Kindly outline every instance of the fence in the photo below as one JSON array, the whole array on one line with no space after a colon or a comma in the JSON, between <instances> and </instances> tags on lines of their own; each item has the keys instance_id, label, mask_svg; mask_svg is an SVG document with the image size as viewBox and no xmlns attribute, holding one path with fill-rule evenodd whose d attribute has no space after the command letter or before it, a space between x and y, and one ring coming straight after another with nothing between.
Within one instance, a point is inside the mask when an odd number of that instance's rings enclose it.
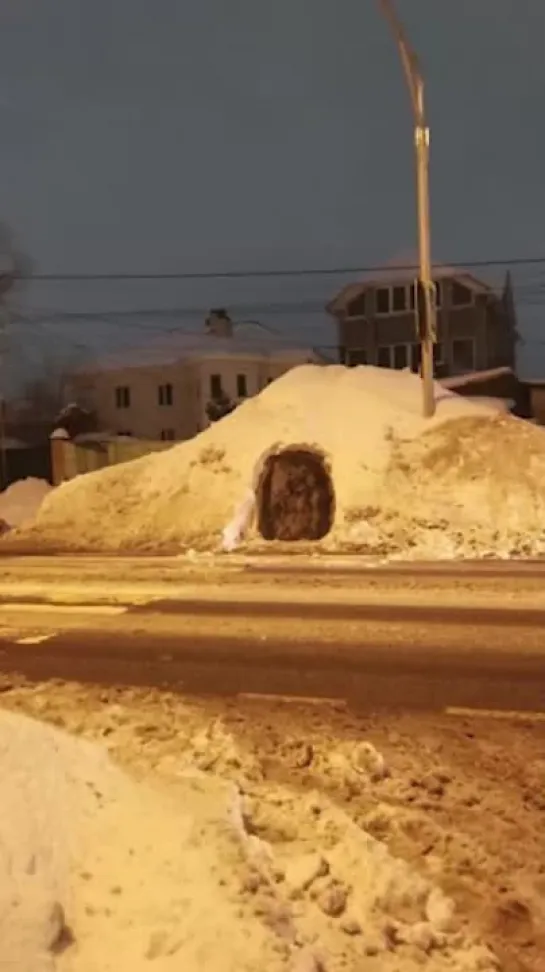
<instances>
[{"instance_id":1,"label":"fence","mask_svg":"<svg viewBox=\"0 0 545 972\"><path fill-rule=\"evenodd\" d=\"M172 448L173 442L131 439L102 439L95 438L82 441L51 437L51 460L53 484L57 485L76 476L136 459L148 454Z\"/></svg>"}]
</instances>

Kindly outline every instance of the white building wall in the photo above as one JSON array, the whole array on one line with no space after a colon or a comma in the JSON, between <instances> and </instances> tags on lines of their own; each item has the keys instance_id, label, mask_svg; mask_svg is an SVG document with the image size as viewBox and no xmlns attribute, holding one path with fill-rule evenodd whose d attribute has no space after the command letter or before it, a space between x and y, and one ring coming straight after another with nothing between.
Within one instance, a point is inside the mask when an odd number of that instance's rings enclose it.
<instances>
[{"instance_id":1,"label":"white building wall","mask_svg":"<svg viewBox=\"0 0 545 972\"><path fill-rule=\"evenodd\" d=\"M67 389L68 398L96 412L100 428L119 433L128 432L136 437L157 440L165 430L172 430L177 441L190 438L210 425L205 408L211 399L212 375L220 375L223 391L233 400L238 400L237 375L245 375L248 398L256 395L268 384L295 366L310 362L309 352L281 352L275 355L259 353L236 353L231 350L228 354L192 353L186 360L164 365L151 364L103 369L89 370L72 378ZM173 391L172 405L159 405L159 385L171 384ZM116 400L117 388L128 388L130 393L130 407L119 407Z\"/></svg>"}]
</instances>

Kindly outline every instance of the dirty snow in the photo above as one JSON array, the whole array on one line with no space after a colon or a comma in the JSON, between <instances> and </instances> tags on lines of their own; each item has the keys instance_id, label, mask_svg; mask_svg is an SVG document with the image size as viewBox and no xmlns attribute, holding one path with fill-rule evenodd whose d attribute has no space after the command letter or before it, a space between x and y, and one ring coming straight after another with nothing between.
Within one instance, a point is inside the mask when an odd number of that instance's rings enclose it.
<instances>
[{"instance_id":1,"label":"dirty snow","mask_svg":"<svg viewBox=\"0 0 545 972\"><path fill-rule=\"evenodd\" d=\"M47 495L51 492L52 488L50 484L43 480L35 478L27 478L13 483L0 493L0 518L11 527L17 527L35 518L42 503Z\"/></svg>"},{"instance_id":2,"label":"dirty snow","mask_svg":"<svg viewBox=\"0 0 545 972\"><path fill-rule=\"evenodd\" d=\"M116 767L101 747L6 710L0 716L0 766L3 800L0 833L2 967L20 972L90 972L126 969L185 970L189 972L248 972L263 968L284 972L360 970L363 960L375 957L382 972L414 971L424 963L432 972L491 972L500 966L490 949L471 934L454 904L429 875L393 855L382 842L351 819L345 810L322 792L299 793L284 785L259 786L250 794L255 767L249 766L244 795L226 768L244 770L242 752L221 723L182 745L169 775L143 781ZM386 771L382 755L368 744L361 753L345 754L354 772L372 779ZM207 772L201 768L209 745Z\"/></svg>"},{"instance_id":3,"label":"dirty snow","mask_svg":"<svg viewBox=\"0 0 545 972\"><path fill-rule=\"evenodd\" d=\"M369 367L307 366L294 369L194 439L164 452L77 478L54 491L42 505L34 525L20 532L22 539L72 548L103 550L221 549L223 530L232 523L235 534L248 490L254 489L263 457L280 446L310 446L324 455L331 471L336 497L335 525L318 547L324 551L353 550L374 555L416 558L533 555L545 552L545 431L498 411L498 407L467 400L437 384L437 415L426 422L421 416L421 381L413 374ZM244 540L247 550L262 542L253 523Z\"/></svg>"}]
</instances>

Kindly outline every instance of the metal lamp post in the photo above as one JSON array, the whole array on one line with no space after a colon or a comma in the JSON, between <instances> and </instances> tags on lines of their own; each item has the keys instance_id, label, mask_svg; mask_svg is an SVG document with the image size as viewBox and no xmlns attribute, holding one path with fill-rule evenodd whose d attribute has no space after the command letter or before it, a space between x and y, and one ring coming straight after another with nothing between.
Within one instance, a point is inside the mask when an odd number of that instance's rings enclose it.
<instances>
[{"instance_id":1,"label":"metal lamp post","mask_svg":"<svg viewBox=\"0 0 545 972\"><path fill-rule=\"evenodd\" d=\"M429 157L430 135L426 121L424 97L424 83L417 57L408 42L391 0L378 0L395 37L409 90L414 118L414 130L416 159L419 271L415 296L415 306L421 350L421 372L423 396L423 414L427 419L435 414L435 401L433 380L434 362L434 345L436 341L436 302L435 287L432 279L430 225L429 182Z\"/></svg>"}]
</instances>

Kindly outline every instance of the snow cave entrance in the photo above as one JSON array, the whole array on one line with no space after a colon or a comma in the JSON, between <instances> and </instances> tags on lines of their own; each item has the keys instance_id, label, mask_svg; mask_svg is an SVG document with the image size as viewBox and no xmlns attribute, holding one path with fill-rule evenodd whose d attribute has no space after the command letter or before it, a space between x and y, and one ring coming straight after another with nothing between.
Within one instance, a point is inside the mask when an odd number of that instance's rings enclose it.
<instances>
[{"instance_id":1,"label":"snow cave entrance","mask_svg":"<svg viewBox=\"0 0 545 972\"><path fill-rule=\"evenodd\" d=\"M293 447L269 454L264 461L256 489L258 531L265 540L294 541L321 539L328 534L333 524L335 509L335 494L331 477L323 457L315 451L302 447Z\"/></svg>"}]
</instances>

